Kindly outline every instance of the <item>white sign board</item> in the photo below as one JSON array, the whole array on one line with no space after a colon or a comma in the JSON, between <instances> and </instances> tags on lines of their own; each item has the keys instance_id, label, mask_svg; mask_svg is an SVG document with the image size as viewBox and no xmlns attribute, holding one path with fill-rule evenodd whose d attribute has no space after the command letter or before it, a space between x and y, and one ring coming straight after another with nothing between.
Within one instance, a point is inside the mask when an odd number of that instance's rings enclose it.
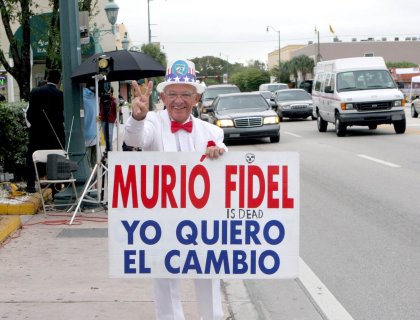
<instances>
[{"instance_id":1,"label":"white sign board","mask_svg":"<svg viewBox=\"0 0 420 320\"><path fill-rule=\"evenodd\" d=\"M247 279L270 278L296 278L298 274L299 240L299 159L297 153L268 152L228 152L216 160L205 159L201 162L201 153L121 152L110 152L108 170L108 201L109 272L111 277L174 278L226 278Z\"/></svg>"}]
</instances>

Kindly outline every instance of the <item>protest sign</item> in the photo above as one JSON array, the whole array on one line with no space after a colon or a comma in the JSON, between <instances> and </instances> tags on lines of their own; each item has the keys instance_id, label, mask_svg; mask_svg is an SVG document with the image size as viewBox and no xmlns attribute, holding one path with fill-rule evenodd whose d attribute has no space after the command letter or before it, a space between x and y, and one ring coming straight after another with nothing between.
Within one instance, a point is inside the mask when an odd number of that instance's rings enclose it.
<instances>
[{"instance_id":1,"label":"protest sign","mask_svg":"<svg viewBox=\"0 0 420 320\"><path fill-rule=\"evenodd\" d=\"M108 167L108 201L109 211L108 226L109 248L109 272L112 277L185 278L229 278L234 279L283 278L296 278L298 273L299 241L299 160L297 153L285 152L228 152L216 160L206 159L200 163L201 154L192 152L138 152L134 153L110 152Z\"/></svg>"}]
</instances>

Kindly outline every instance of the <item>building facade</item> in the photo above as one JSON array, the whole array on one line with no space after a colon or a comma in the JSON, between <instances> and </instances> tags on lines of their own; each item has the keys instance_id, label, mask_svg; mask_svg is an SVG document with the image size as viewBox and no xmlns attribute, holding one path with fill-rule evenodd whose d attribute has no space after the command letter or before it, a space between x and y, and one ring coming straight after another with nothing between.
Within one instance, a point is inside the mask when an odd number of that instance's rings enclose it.
<instances>
[{"instance_id":1,"label":"building facade","mask_svg":"<svg viewBox=\"0 0 420 320\"><path fill-rule=\"evenodd\" d=\"M321 43L320 44L314 43L308 45L293 51L291 55L292 58L303 54L312 58L316 61L317 54L319 53L322 60L329 60L341 58L371 56L382 56L386 62L400 62L405 61L414 63L420 65L420 41L375 41L357 41L343 42Z\"/></svg>"},{"instance_id":2,"label":"building facade","mask_svg":"<svg viewBox=\"0 0 420 320\"><path fill-rule=\"evenodd\" d=\"M280 57L281 62L282 61L290 61L293 56L293 52L294 52L305 47L305 45L288 45L280 49L281 54ZM269 70L273 69L274 67L278 67L279 61L279 50L275 50L275 51L269 53L268 56L268 61L267 65Z\"/></svg>"}]
</instances>

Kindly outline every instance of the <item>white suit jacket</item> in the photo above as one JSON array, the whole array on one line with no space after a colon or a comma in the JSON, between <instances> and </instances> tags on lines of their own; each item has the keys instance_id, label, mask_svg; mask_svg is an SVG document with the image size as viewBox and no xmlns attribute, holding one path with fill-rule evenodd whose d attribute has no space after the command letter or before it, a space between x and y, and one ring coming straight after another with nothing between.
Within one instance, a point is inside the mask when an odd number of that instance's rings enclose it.
<instances>
[{"instance_id":1,"label":"white suit jacket","mask_svg":"<svg viewBox=\"0 0 420 320\"><path fill-rule=\"evenodd\" d=\"M131 117L129 118L125 127L124 142L129 146L142 148L145 151L157 151L174 152L178 151L176 137L171 131L171 122L167 110L156 111L148 112L146 117L143 121L138 121ZM222 129L214 125L196 118L192 116L193 126L191 134L193 145L193 151L204 152L209 141L214 141L217 146L228 150L223 142L224 134Z\"/></svg>"}]
</instances>

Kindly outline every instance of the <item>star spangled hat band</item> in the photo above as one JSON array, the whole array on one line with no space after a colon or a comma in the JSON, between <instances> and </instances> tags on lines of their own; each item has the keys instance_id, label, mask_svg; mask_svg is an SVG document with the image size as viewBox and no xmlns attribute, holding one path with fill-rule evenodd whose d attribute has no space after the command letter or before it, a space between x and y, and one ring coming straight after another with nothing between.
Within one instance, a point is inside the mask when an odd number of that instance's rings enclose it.
<instances>
[{"instance_id":1,"label":"star spangled hat band","mask_svg":"<svg viewBox=\"0 0 420 320\"><path fill-rule=\"evenodd\" d=\"M176 84L184 84L194 86L199 94L204 93L205 87L197 82L195 69L195 65L192 61L186 60L177 60L167 65L168 66L166 70L165 81L158 84L157 89L160 92L164 91L165 87L169 85Z\"/></svg>"}]
</instances>

